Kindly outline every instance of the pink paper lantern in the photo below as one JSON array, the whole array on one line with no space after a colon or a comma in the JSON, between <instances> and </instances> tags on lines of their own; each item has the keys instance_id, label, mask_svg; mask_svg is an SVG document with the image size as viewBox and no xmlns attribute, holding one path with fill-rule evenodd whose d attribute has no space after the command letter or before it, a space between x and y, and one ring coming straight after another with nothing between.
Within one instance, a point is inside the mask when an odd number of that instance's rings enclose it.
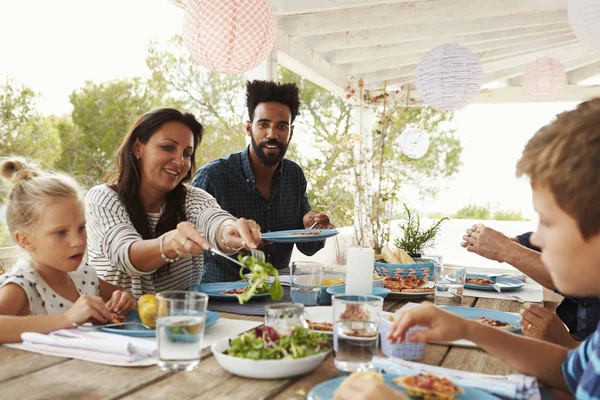
<instances>
[{"instance_id":1,"label":"pink paper lantern","mask_svg":"<svg viewBox=\"0 0 600 400\"><path fill-rule=\"evenodd\" d=\"M560 62L553 58L547 57L535 60L527 66L523 78L523 86L526 92L533 95L545 95L555 93L561 90L566 84L566 73L564 68Z\"/></svg>"},{"instance_id":2,"label":"pink paper lantern","mask_svg":"<svg viewBox=\"0 0 600 400\"><path fill-rule=\"evenodd\" d=\"M233 74L247 71L257 66L268 56L273 48L276 37L276 20L268 0L188 0L183 23L183 39L185 44L192 56L198 63L212 71Z\"/></svg>"}]
</instances>

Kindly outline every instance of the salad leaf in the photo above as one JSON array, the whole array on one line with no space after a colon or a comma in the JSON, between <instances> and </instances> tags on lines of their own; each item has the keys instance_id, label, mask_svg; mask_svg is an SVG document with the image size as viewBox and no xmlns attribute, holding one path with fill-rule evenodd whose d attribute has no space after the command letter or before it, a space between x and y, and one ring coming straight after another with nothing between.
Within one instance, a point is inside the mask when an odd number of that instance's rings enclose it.
<instances>
[{"instance_id":1,"label":"salad leaf","mask_svg":"<svg viewBox=\"0 0 600 400\"><path fill-rule=\"evenodd\" d=\"M243 334L231 340L227 354L232 356L257 360L282 359L296 359L310 356L327 351L329 350L327 334L315 332L310 329L302 327L296 327L291 335L280 336L276 330L270 327L261 326L252 331Z\"/></svg>"},{"instance_id":2,"label":"salad leaf","mask_svg":"<svg viewBox=\"0 0 600 400\"><path fill-rule=\"evenodd\" d=\"M250 270L250 280L251 282L244 293L236 295L240 304L243 304L248 301L255 294L265 293L269 292L273 300L280 300L283 296L283 289L279 277L278 271L272 264L262 261L250 256L246 256L238 255L238 260L245 266L240 269L240 276L243 280L248 281L244 273L245 268ZM269 287L268 280L269 276L274 276L274 282Z\"/></svg>"}]
</instances>

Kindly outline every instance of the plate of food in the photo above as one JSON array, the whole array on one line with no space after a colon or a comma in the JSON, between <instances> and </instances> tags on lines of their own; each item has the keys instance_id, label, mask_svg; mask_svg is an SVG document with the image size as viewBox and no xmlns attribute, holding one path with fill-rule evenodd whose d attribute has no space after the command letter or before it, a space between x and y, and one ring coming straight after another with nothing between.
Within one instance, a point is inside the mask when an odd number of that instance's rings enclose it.
<instances>
[{"instance_id":1,"label":"plate of food","mask_svg":"<svg viewBox=\"0 0 600 400\"><path fill-rule=\"evenodd\" d=\"M507 291L516 290L524 286L524 282L518 279L507 277L493 277L485 275L467 274L465 282L465 288L476 290L493 291L497 290L491 285L495 285L501 292Z\"/></svg>"},{"instance_id":2,"label":"plate of food","mask_svg":"<svg viewBox=\"0 0 600 400\"><path fill-rule=\"evenodd\" d=\"M236 295L242 295L247 289L250 283L246 282L220 282L218 283L209 283L196 285L189 288L190 291L195 291L205 293L211 298L222 300L237 300ZM260 298L269 297L270 295L269 291L259 287L256 293L250 298Z\"/></svg>"},{"instance_id":3,"label":"plate of food","mask_svg":"<svg viewBox=\"0 0 600 400\"><path fill-rule=\"evenodd\" d=\"M315 307L305 307L305 314L309 328L315 331L329 335L333 335L333 326L332 322L333 314L332 306L317 306Z\"/></svg>"},{"instance_id":4,"label":"plate of food","mask_svg":"<svg viewBox=\"0 0 600 400\"><path fill-rule=\"evenodd\" d=\"M434 282L423 279L413 275L411 276L389 277L385 277L384 284L384 288L392 292L388 295L392 298L409 298L422 297L433 294L434 290Z\"/></svg>"},{"instance_id":5,"label":"plate of food","mask_svg":"<svg viewBox=\"0 0 600 400\"><path fill-rule=\"evenodd\" d=\"M390 294L392 290L375 286L372 286L372 293L369 293L384 298ZM339 285L330 287L327 288L326 291L329 295L344 294L346 289L344 283L343 285Z\"/></svg>"},{"instance_id":6,"label":"plate of food","mask_svg":"<svg viewBox=\"0 0 600 400\"><path fill-rule=\"evenodd\" d=\"M104 327L100 326L99 329L101 331L136 337L155 337L156 335L155 327L156 323L155 320L152 322L146 321L149 325L143 323L141 318L137 309L136 309L129 312L125 317L124 322L128 322L128 324L121 326L110 326ZM220 316L218 313L211 311L206 311L206 319L205 328L216 324Z\"/></svg>"},{"instance_id":7,"label":"plate of food","mask_svg":"<svg viewBox=\"0 0 600 400\"><path fill-rule=\"evenodd\" d=\"M311 242L325 239L336 235L340 232L335 229L302 229L298 230L291 230L262 233L262 239L266 241L282 243L296 243Z\"/></svg>"},{"instance_id":8,"label":"plate of food","mask_svg":"<svg viewBox=\"0 0 600 400\"><path fill-rule=\"evenodd\" d=\"M329 354L328 336L302 327L296 327L290 335L282 335L270 327L260 326L235 338L223 340L211 346L211 351L222 368L235 375L256 379L280 379L305 374L317 368Z\"/></svg>"},{"instance_id":9,"label":"plate of food","mask_svg":"<svg viewBox=\"0 0 600 400\"><path fill-rule=\"evenodd\" d=\"M416 374L413 372L404 375L388 374L382 374L374 370L356 372L347 377L337 377L321 383L313 388L307 395L307 400L328 400L333 398L336 390L342 385L347 384L352 381L363 380L374 380L388 385L400 392L410 396L411 399L445 399L474 400L497 400L497 397L482 390L465 386L460 386L446 378L430 374Z\"/></svg>"},{"instance_id":10,"label":"plate of food","mask_svg":"<svg viewBox=\"0 0 600 400\"><path fill-rule=\"evenodd\" d=\"M501 329L516 333L521 332L520 315L488 309L475 308L471 307L451 306L444 306L443 308L448 311L468 319L472 320Z\"/></svg>"}]
</instances>

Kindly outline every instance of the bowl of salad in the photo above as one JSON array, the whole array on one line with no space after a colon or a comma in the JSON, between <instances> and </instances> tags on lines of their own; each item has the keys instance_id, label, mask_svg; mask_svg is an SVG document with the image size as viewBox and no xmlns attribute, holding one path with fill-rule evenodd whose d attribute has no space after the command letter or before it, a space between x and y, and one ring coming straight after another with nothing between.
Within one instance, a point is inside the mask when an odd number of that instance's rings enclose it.
<instances>
[{"instance_id":1,"label":"bowl of salad","mask_svg":"<svg viewBox=\"0 0 600 400\"><path fill-rule=\"evenodd\" d=\"M280 379L305 374L317 368L329 354L330 348L327 335L302 327L296 327L290 335L280 335L275 329L265 326L260 326L235 338L221 341L212 345L211 350L221 367L235 375L256 379Z\"/></svg>"}]
</instances>

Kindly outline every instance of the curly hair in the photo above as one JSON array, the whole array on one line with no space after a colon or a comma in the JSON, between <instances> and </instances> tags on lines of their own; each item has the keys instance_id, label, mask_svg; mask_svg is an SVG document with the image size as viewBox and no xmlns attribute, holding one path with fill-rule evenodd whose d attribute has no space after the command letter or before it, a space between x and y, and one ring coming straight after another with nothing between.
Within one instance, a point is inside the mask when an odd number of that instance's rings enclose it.
<instances>
[{"instance_id":1,"label":"curly hair","mask_svg":"<svg viewBox=\"0 0 600 400\"><path fill-rule=\"evenodd\" d=\"M253 80L255 81L248 81L246 85L246 104L250 121L253 121L255 109L259 103L274 102L280 103L288 106L291 113L291 122L293 123L295 119L299 114L300 101L298 88L295 83L290 83L282 84L270 81Z\"/></svg>"}]
</instances>

